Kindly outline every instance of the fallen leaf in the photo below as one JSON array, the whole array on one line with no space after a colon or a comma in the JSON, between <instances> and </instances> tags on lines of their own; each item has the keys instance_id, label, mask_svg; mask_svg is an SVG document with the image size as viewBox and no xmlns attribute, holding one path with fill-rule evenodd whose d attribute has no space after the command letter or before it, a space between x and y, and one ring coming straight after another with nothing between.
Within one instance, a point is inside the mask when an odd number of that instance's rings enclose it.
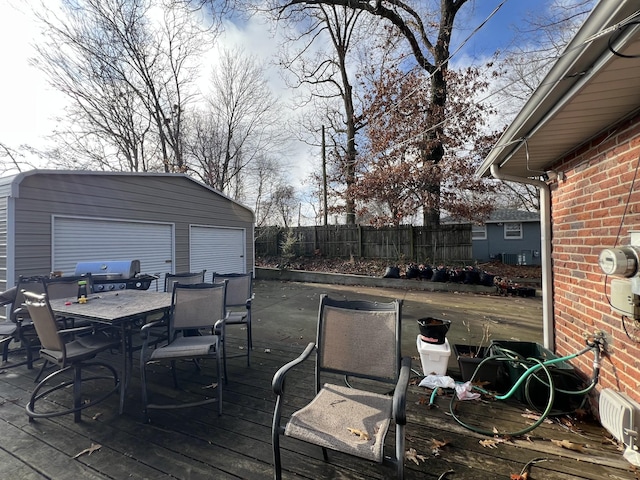
<instances>
[{"instance_id":1,"label":"fallen leaf","mask_svg":"<svg viewBox=\"0 0 640 480\"><path fill-rule=\"evenodd\" d=\"M584 446L567 440L557 440L551 439L551 442L555 444L556 445L569 450L580 452L580 453L584 452Z\"/></svg>"},{"instance_id":2,"label":"fallen leaf","mask_svg":"<svg viewBox=\"0 0 640 480\"><path fill-rule=\"evenodd\" d=\"M432 439L432 446L438 448L444 447L445 446L449 444L449 441L443 441L435 439Z\"/></svg>"},{"instance_id":3,"label":"fallen leaf","mask_svg":"<svg viewBox=\"0 0 640 480\"><path fill-rule=\"evenodd\" d=\"M426 457L422 455L419 455L415 449L414 448L410 448L409 450L405 452L405 459L413 461L416 465L419 465L419 460L424 462L425 460L426 462Z\"/></svg>"},{"instance_id":4,"label":"fallen leaf","mask_svg":"<svg viewBox=\"0 0 640 480\"><path fill-rule=\"evenodd\" d=\"M93 452L98 450L102 447L101 446L100 444L94 444L92 443L90 447L85 449L78 453L73 457L74 459L79 457L85 454L91 455Z\"/></svg>"},{"instance_id":5,"label":"fallen leaf","mask_svg":"<svg viewBox=\"0 0 640 480\"><path fill-rule=\"evenodd\" d=\"M511 480L527 480L528 478L528 473L526 472L523 474L511 474L510 479Z\"/></svg>"},{"instance_id":6,"label":"fallen leaf","mask_svg":"<svg viewBox=\"0 0 640 480\"><path fill-rule=\"evenodd\" d=\"M497 444L501 442L495 439L487 439L485 440L480 440L479 442L483 447L488 448L498 448Z\"/></svg>"},{"instance_id":7,"label":"fallen leaf","mask_svg":"<svg viewBox=\"0 0 640 480\"><path fill-rule=\"evenodd\" d=\"M365 440L370 440L370 439L369 435L365 432L361 430L357 429L349 428L348 426L347 430L351 433L360 437L360 439Z\"/></svg>"}]
</instances>

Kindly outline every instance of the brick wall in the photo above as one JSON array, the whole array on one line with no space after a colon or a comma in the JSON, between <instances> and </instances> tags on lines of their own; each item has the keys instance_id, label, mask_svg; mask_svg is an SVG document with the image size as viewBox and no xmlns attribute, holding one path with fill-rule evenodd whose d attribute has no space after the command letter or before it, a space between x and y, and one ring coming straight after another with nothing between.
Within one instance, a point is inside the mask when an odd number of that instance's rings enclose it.
<instances>
[{"instance_id":1,"label":"brick wall","mask_svg":"<svg viewBox=\"0 0 640 480\"><path fill-rule=\"evenodd\" d=\"M618 389L640 402L640 324L614 313L608 302L611 278L604 275L598 265L598 256L603 248L629 244L629 231L640 229L640 114L634 118L619 125L568 156L552 168L564 174L566 178L551 187L552 205L552 248L556 353L562 355L574 352L584 346L584 334L599 330L606 331L609 354L602 362L600 386ZM571 362L587 375L591 375L593 355L587 354Z\"/></svg>"}]
</instances>

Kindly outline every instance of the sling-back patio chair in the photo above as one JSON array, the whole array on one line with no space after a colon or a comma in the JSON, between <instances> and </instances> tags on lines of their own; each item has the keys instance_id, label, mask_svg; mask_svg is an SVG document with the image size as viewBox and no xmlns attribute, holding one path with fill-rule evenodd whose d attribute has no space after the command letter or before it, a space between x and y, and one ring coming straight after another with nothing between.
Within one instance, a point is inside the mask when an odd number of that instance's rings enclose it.
<instances>
[{"instance_id":1,"label":"sling-back patio chair","mask_svg":"<svg viewBox=\"0 0 640 480\"><path fill-rule=\"evenodd\" d=\"M388 463L396 466L397 478L403 478L406 413L406 397L411 365L410 357L401 358L401 302L397 300L389 303L334 300L322 294L320 301L316 343L310 343L299 357L280 368L273 377L272 386L277 397L272 428L272 441L274 460L274 479L281 479L280 435L321 446L324 459L328 461L328 448L379 463ZM281 425L283 407L285 403L285 378L290 371L303 362L315 357L315 391L312 399L307 405L293 413L285 425ZM385 437L391 421L395 421L395 452L385 456L384 447ZM297 398L305 394L293 384L287 384ZM343 385L337 380L349 377L348 385ZM350 387L357 382L358 388ZM392 395L387 393L391 389Z\"/></svg>"},{"instance_id":2,"label":"sling-back patio chair","mask_svg":"<svg viewBox=\"0 0 640 480\"><path fill-rule=\"evenodd\" d=\"M26 410L30 421L36 418L48 418L73 413L75 422L81 421L81 411L106 399L121 386L117 371L108 363L95 361L94 358L103 351L120 348L121 341L117 337L109 336L103 332L94 332L92 325L70 329L59 329L59 324L52 311L46 294L39 294L23 291L25 303L41 344L40 355L48 361L57 365L59 369L50 374L37 384L26 406ZM71 407L57 410L37 410L36 406L38 401L42 400L49 405L49 397L54 392L65 389L73 385L73 403ZM82 383L94 380L102 380L113 381L113 387L96 396L95 392L83 399ZM73 373L71 380L66 379L59 383L54 382L70 371ZM82 371L87 368L93 368L90 376L83 378ZM93 372L98 367L106 370L107 374ZM69 341L65 338L68 334L73 339ZM75 336L83 332L83 336Z\"/></svg>"},{"instance_id":3,"label":"sling-back patio chair","mask_svg":"<svg viewBox=\"0 0 640 480\"><path fill-rule=\"evenodd\" d=\"M218 401L218 414L222 415L222 386L223 380L221 347L225 326L225 300L226 283L216 284L205 283L193 284L184 284L176 283L173 287L172 302L169 317L169 342L165 345L149 350L149 332L154 326L154 322L146 324L140 329L143 342L140 357L140 364L144 421L149 422L149 409L171 409L193 407ZM148 369L150 365L169 360L173 377L174 387L178 389L178 379L176 362L180 360L201 360L203 359L216 359L217 373L216 397L208 397L190 402L150 403L148 393ZM185 332L198 331L199 335L185 335ZM196 367L200 369L199 363L195 362Z\"/></svg>"},{"instance_id":4,"label":"sling-back patio chair","mask_svg":"<svg viewBox=\"0 0 640 480\"><path fill-rule=\"evenodd\" d=\"M219 274L214 272L212 279L213 283L219 283L227 280L226 305L227 317L226 322L226 326L233 325L244 325L246 329L247 339L246 348L247 366L250 366L251 351L253 347L252 340L251 306L253 294L253 273L251 272L244 274L237 273L225 274ZM225 358L232 358L227 356L226 345L223 345ZM241 354L238 356L245 356Z\"/></svg>"}]
</instances>

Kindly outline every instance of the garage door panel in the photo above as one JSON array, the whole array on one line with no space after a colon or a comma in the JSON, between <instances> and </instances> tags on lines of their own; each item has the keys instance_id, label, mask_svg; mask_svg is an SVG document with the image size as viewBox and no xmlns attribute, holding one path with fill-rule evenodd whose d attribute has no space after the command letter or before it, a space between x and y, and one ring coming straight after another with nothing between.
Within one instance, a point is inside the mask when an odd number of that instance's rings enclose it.
<instances>
[{"instance_id":1,"label":"garage door panel","mask_svg":"<svg viewBox=\"0 0 640 480\"><path fill-rule=\"evenodd\" d=\"M191 226L190 231L190 271L196 271L207 270L206 277L209 281L213 272L222 273L246 273L245 247L246 243L244 229L201 226Z\"/></svg>"},{"instance_id":2,"label":"garage door panel","mask_svg":"<svg viewBox=\"0 0 640 480\"><path fill-rule=\"evenodd\" d=\"M53 269L69 274L73 274L77 263L83 261L106 261L140 259L142 273L159 274L171 272L173 257L173 225L169 224L93 219L53 217L53 256L52 261Z\"/></svg>"}]
</instances>

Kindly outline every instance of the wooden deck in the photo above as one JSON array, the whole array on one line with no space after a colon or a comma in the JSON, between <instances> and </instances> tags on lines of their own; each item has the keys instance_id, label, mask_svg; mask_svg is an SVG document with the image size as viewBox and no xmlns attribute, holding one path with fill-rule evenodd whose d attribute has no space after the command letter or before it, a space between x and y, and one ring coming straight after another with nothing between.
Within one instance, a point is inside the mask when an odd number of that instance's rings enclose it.
<instances>
[{"instance_id":1,"label":"wooden deck","mask_svg":"<svg viewBox=\"0 0 640 480\"><path fill-rule=\"evenodd\" d=\"M151 424L141 424L138 369L136 363L123 416L118 414L118 396L114 395L104 402L84 412L83 422L75 424L71 415L29 422L24 409L37 371L20 367L4 370L0 376L0 479L153 479L158 478L191 479L272 479L271 426L274 398L270 385L274 371L302 351L299 345L255 342L251 368L243 358L229 359L229 381L224 390L224 415L218 418L215 406L164 412L153 411ZM640 474L632 469L606 431L592 422L561 417L538 428L525 437L517 438L483 436L464 428L450 417L448 394L436 399L436 408L428 409L429 390L414 385L410 387L406 448L417 451L416 461L406 460L406 478L465 480L510 479L534 459L545 459L530 466L527 479L564 480L639 479ZM284 477L290 479L378 479L395 477L392 469L334 453L330 455L330 463L325 463L318 448L285 438L282 442ZM457 414L474 426L502 431L522 429L531 420L523 416L525 405L490 401L468 401L458 405ZM288 380L289 401L285 410L286 415L310 397L313 380L310 363ZM215 374L215 364L207 364L199 375L189 362L180 365L183 380L182 387L195 395L203 395ZM153 391L168 397L175 395L168 372L158 366L152 375ZM231 331L230 350L240 348L241 334ZM60 392L47 401L66 403L70 397L70 392ZM93 445L101 446L91 453L79 454Z\"/></svg>"}]
</instances>

